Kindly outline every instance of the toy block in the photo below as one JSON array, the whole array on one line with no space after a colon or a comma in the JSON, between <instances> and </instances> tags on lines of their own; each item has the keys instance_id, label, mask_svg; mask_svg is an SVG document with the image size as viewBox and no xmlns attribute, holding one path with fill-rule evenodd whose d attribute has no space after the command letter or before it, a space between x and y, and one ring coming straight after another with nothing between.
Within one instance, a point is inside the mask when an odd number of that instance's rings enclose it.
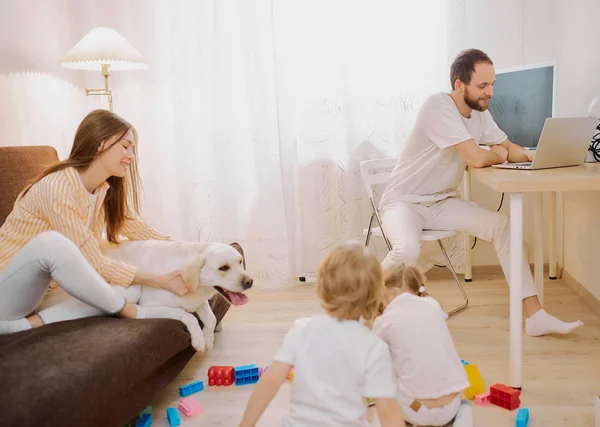
<instances>
[{"instance_id":1,"label":"toy block","mask_svg":"<svg viewBox=\"0 0 600 427\"><path fill-rule=\"evenodd\" d=\"M520 391L508 386L501 384L495 384L490 387L490 403L495 405L512 411L520 406Z\"/></svg>"},{"instance_id":2,"label":"toy block","mask_svg":"<svg viewBox=\"0 0 600 427\"><path fill-rule=\"evenodd\" d=\"M476 404L484 406L490 404L490 392L485 392L474 396L475 402Z\"/></svg>"},{"instance_id":3,"label":"toy block","mask_svg":"<svg viewBox=\"0 0 600 427\"><path fill-rule=\"evenodd\" d=\"M259 378L258 367L254 364L246 365L234 367L235 378L235 382L236 386L251 384L257 383Z\"/></svg>"},{"instance_id":4,"label":"toy block","mask_svg":"<svg viewBox=\"0 0 600 427\"><path fill-rule=\"evenodd\" d=\"M516 419L515 423L516 427L527 427L527 426L529 419L529 410L526 408L520 408L517 413Z\"/></svg>"},{"instance_id":5,"label":"toy block","mask_svg":"<svg viewBox=\"0 0 600 427\"><path fill-rule=\"evenodd\" d=\"M180 396L185 397L198 392L203 391L204 387L203 381L197 381L181 387L179 388L179 392Z\"/></svg>"},{"instance_id":6,"label":"toy block","mask_svg":"<svg viewBox=\"0 0 600 427\"><path fill-rule=\"evenodd\" d=\"M187 417L189 417L203 413L202 412L202 408L199 402L192 398L187 398L180 400L178 407Z\"/></svg>"},{"instance_id":7,"label":"toy block","mask_svg":"<svg viewBox=\"0 0 600 427\"><path fill-rule=\"evenodd\" d=\"M259 367L259 378L262 377L263 372L263 368L261 367Z\"/></svg>"},{"instance_id":8,"label":"toy block","mask_svg":"<svg viewBox=\"0 0 600 427\"><path fill-rule=\"evenodd\" d=\"M294 375L294 369L293 367L291 368L290 369L286 378L291 381L293 381Z\"/></svg>"},{"instance_id":9,"label":"toy block","mask_svg":"<svg viewBox=\"0 0 600 427\"><path fill-rule=\"evenodd\" d=\"M469 363L464 360L461 359L461 362L463 366L465 365L469 365Z\"/></svg>"},{"instance_id":10,"label":"toy block","mask_svg":"<svg viewBox=\"0 0 600 427\"><path fill-rule=\"evenodd\" d=\"M152 422L152 415L150 414L143 414L139 419L137 423L136 422L136 427L147 427L151 426Z\"/></svg>"},{"instance_id":11,"label":"toy block","mask_svg":"<svg viewBox=\"0 0 600 427\"><path fill-rule=\"evenodd\" d=\"M597 396L595 399L595 427L600 427L600 396Z\"/></svg>"},{"instance_id":12,"label":"toy block","mask_svg":"<svg viewBox=\"0 0 600 427\"><path fill-rule=\"evenodd\" d=\"M228 386L232 385L235 381L235 374L233 366L211 366L208 370L208 381L210 386Z\"/></svg>"},{"instance_id":13,"label":"toy block","mask_svg":"<svg viewBox=\"0 0 600 427\"><path fill-rule=\"evenodd\" d=\"M465 391L465 396L469 399L473 399L475 395L482 394L485 390L485 386L478 369L476 365L469 364L463 366L465 370L470 383L470 385Z\"/></svg>"},{"instance_id":14,"label":"toy block","mask_svg":"<svg viewBox=\"0 0 600 427\"><path fill-rule=\"evenodd\" d=\"M181 422L181 420L179 414L175 408L168 408L167 411L167 417L169 424L170 427L175 427L180 426Z\"/></svg>"}]
</instances>

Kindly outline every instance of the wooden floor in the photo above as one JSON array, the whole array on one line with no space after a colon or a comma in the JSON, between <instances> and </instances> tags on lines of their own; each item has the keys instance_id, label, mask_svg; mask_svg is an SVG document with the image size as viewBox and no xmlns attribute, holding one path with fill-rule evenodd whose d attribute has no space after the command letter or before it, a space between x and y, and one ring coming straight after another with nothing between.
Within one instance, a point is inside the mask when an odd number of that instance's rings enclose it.
<instances>
[{"instance_id":1,"label":"wooden floor","mask_svg":"<svg viewBox=\"0 0 600 427\"><path fill-rule=\"evenodd\" d=\"M546 280L545 295L547 311L565 320L582 319L586 324L570 336L533 338L524 335L524 352L522 406L530 409L529 427L590 427L594 425L594 396L600 395L600 318L560 281ZM205 357L196 356L172 384L165 389L153 405L153 426L168 426L165 416L165 409L178 403L178 387L196 380L206 380L208 367L212 365L239 365L255 363L260 366L269 364L294 319L321 312L312 284L299 284L291 288L279 291L250 291L250 302L242 307L233 307L225 318L223 332L216 334L215 348ZM508 289L503 277L499 276L477 277L465 286L470 300L470 308L448 321L460 357L478 366L487 387L497 382L508 383L508 353L509 349L508 316ZM253 386L223 388L210 387L192 396L203 405L203 414L189 419L182 415L182 426L237 426ZM488 427L513 427L516 411L511 412L492 406L480 407L473 405L475 426ZM282 426L281 420L289 408L290 384L285 383L257 426ZM428 282L428 290L447 310L459 302L460 292L450 280L436 279Z\"/></svg>"}]
</instances>

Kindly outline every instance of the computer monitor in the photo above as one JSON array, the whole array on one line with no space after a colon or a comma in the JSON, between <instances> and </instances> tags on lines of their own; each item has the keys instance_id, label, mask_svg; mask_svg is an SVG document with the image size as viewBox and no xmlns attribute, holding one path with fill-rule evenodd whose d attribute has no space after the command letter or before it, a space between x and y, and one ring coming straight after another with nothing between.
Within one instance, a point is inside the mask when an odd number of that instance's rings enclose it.
<instances>
[{"instance_id":1,"label":"computer monitor","mask_svg":"<svg viewBox=\"0 0 600 427\"><path fill-rule=\"evenodd\" d=\"M496 82L494 88L494 95L490 102L489 111L498 125L507 135L512 142L525 147L536 147L546 118L553 117L554 109L556 67L555 63L546 63L496 71Z\"/></svg>"}]
</instances>

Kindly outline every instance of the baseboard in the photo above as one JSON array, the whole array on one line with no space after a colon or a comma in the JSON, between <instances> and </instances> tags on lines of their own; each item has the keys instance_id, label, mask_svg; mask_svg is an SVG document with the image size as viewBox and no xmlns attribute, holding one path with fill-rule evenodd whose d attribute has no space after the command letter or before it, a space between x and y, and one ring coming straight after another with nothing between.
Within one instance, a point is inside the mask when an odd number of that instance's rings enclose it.
<instances>
[{"instance_id":1,"label":"baseboard","mask_svg":"<svg viewBox=\"0 0 600 427\"><path fill-rule=\"evenodd\" d=\"M590 292L567 272L563 270L562 281L583 300L596 314L600 315L600 300Z\"/></svg>"},{"instance_id":2,"label":"baseboard","mask_svg":"<svg viewBox=\"0 0 600 427\"><path fill-rule=\"evenodd\" d=\"M474 265L472 268L472 275L475 281L477 280L477 276L493 276L504 275L500 265ZM427 277L432 278L441 279L452 278L450 270L445 267L435 267L427 272ZM562 278L562 269L557 268L557 278ZM549 265L544 263L544 272L546 275L549 271ZM530 263L530 267L533 273L534 265ZM458 276L464 277L463 273Z\"/></svg>"}]
</instances>

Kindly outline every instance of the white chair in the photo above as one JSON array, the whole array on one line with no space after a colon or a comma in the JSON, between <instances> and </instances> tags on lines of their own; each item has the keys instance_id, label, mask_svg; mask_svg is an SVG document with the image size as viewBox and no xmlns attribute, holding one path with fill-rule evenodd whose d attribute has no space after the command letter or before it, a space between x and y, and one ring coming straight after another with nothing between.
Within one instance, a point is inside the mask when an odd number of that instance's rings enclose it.
<instances>
[{"instance_id":1,"label":"white chair","mask_svg":"<svg viewBox=\"0 0 600 427\"><path fill-rule=\"evenodd\" d=\"M366 236L365 246L368 247L372 235L382 237L387 245L389 251L393 249L384 231L378 209L375 202L374 189L375 185L385 184L389 177L398 159L386 158L384 159L368 160L360 162L360 169L362 180L370 200L371 206L373 211L370 220L368 228L362 231ZM456 274L445 249L440 239L451 237L457 233L453 231L441 230L423 230L421 236L421 241L437 241L446 261L446 266L450 271L464 298L464 303L460 306L447 313L449 317L469 307L468 306L468 298L462 285ZM378 227L374 224L376 219Z\"/></svg>"}]
</instances>

